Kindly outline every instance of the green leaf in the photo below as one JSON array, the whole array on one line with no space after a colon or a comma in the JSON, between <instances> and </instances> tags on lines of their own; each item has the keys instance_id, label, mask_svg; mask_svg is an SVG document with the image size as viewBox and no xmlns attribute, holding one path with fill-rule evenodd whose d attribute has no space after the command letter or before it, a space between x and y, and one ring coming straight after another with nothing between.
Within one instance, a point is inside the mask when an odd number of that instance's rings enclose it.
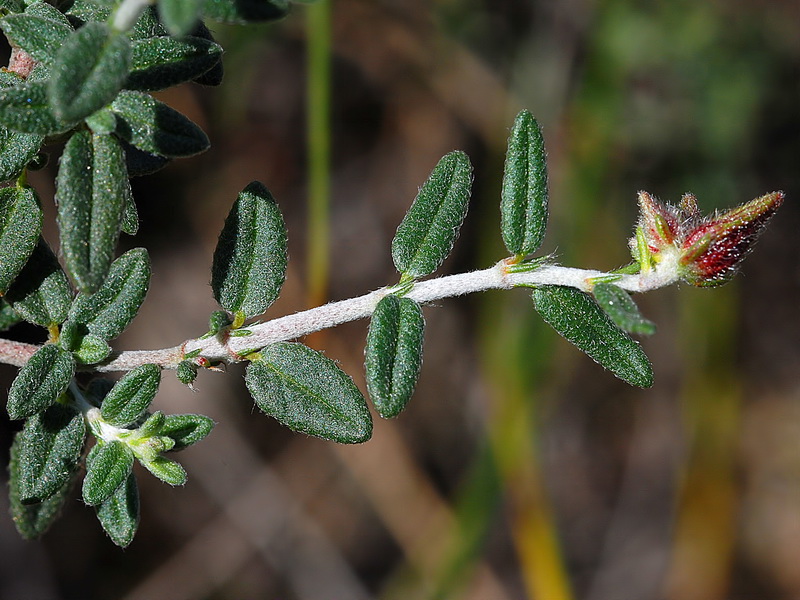
<instances>
[{"instance_id":1,"label":"green leaf","mask_svg":"<svg viewBox=\"0 0 800 600\"><path fill-rule=\"evenodd\" d=\"M23 320L21 318L18 314L5 300L0 299L0 331L6 331L14 325Z\"/></svg>"},{"instance_id":2,"label":"green leaf","mask_svg":"<svg viewBox=\"0 0 800 600\"><path fill-rule=\"evenodd\" d=\"M71 129L77 124L78 120L66 121L56 117L47 95L47 81L36 80L33 70L27 83L23 83L0 90L0 125L17 132L36 134L47 136L65 132Z\"/></svg>"},{"instance_id":3,"label":"green leaf","mask_svg":"<svg viewBox=\"0 0 800 600\"><path fill-rule=\"evenodd\" d=\"M132 321L143 301L148 289L150 276L150 264L146 250L138 248L129 251L116 260L111 267L107 278L98 291L90 295L79 294L71 306L67 323L71 322L83 325L90 332L106 340L110 340L118 336Z\"/></svg>"},{"instance_id":4,"label":"green leaf","mask_svg":"<svg viewBox=\"0 0 800 600\"><path fill-rule=\"evenodd\" d=\"M655 324L642 316L638 308L627 292L612 283L600 282L593 287L593 293L597 302L600 306L618 327L627 332L642 335L653 335L656 330Z\"/></svg>"},{"instance_id":5,"label":"green leaf","mask_svg":"<svg viewBox=\"0 0 800 600\"><path fill-rule=\"evenodd\" d=\"M131 178L154 173L161 169L171 162L171 159L161 156L154 155L140 150L122 139L121 144L125 152L128 173Z\"/></svg>"},{"instance_id":6,"label":"green leaf","mask_svg":"<svg viewBox=\"0 0 800 600\"><path fill-rule=\"evenodd\" d=\"M124 208L121 223L121 230L128 235L133 236L138 232L139 224L139 216L135 201L131 193L127 199Z\"/></svg>"},{"instance_id":7,"label":"green leaf","mask_svg":"<svg viewBox=\"0 0 800 600\"><path fill-rule=\"evenodd\" d=\"M176 366L176 376L179 381L184 384L189 385L193 383L197 376L198 366L190 360L183 360Z\"/></svg>"},{"instance_id":8,"label":"green leaf","mask_svg":"<svg viewBox=\"0 0 800 600\"><path fill-rule=\"evenodd\" d=\"M15 186L0 189L0 295L5 293L25 265L35 248L39 237L42 225L42 213L37 196L32 188Z\"/></svg>"},{"instance_id":9,"label":"green leaf","mask_svg":"<svg viewBox=\"0 0 800 600\"><path fill-rule=\"evenodd\" d=\"M36 158L43 141L44 137L38 134L20 133L9 130L4 127L0 127L0 181L6 181L18 177L29 163Z\"/></svg>"},{"instance_id":10,"label":"green leaf","mask_svg":"<svg viewBox=\"0 0 800 600\"><path fill-rule=\"evenodd\" d=\"M414 390L421 366L424 325L424 320L421 309L418 303L408 298L388 295L379 302L371 318L367 340L365 355L366 378L369 395L379 414L384 418L395 417L404 409Z\"/></svg>"},{"instance_id":11,"label":"green leaf","mask_svg":"<svg viewBox=\"0 0 800 600\"><path fill-rule=\"evenodd\" d=\"M105 531L116 545L125 548L132 542L139 524L140 514L139 492L134 473L130 473L125 482L114 491L110 497L97 506L96 513L99 521Z\"/></svg>"},{"instance_id":12,"label":"green leaf","mask_svg":"<svg viewBox=\"0 0 800 600\"><path fill-rule=\"evenodd\" d=\"M205 0L202 11L205 16L213 20L224 23L241 24L269 21L280 19L287 15L289 11L289 3L285 0Z\"/></svg>"},{"instance_id":13,"label":"green leaf","mask_svg":"<svg viewBox=\"0 0 800 600\"><path fill-rule=\"evenodd\" d=\"M533 299L536 309L545 321L567 340L572 343L594 360L628 383L645 388L652 386L653 374L650 362L639 344L626 335L606 314L590 296L574 288L559 286L544 286L533 289Z\"/></svg>"},{"instance_id":14,"label":"green leaf","mask_svg":"<svg viewBox=\"0 0 800 600\"><path fill-rule=\"evenodd\" d=\"M23 504L20 498L20 492L19 488L21 472L20 464L18 458L19 444L17 439L11 447L9 466L9 484L10 510L15 526L22 537L26 539L34 539L42 535L58 517L65 502L69 496L75 481L75 474L64 483L62 487L43 502L32 504Z\"/></svg>"},{"instance_id":15,"label":"green leaf","mask_svg":"<svg viewBox=\"0 0 800 600\"><path fill-rule=\"evenodd\" d=\"M52 62L58 50L73 31L72 27L61 21L31 14L13 14L0 19L0 27L12 43L21 48L37 61ZM42 1L36 4L44 4Z\"/></svg>"},{"instance_id":16,"label":"green leaf","mask_svg":"<svg viewBox=\"0 0 800 600\"><path fill-rule=\"evenodd\" d=\"M125 88L146 91L164 89L200 77L221 61L222 47L215 43L198 37L188 36L179 40L168 36L150 38L134 42L132 47L133 55L132 70L125 84Z\"/></svg>"},{"instance_id":17,"label":"green leaf","mask_svg":"<svg viewBox=\"0 0 800 600\"><path fill-rule=\"evenodd\" d=\"M124 444L118 441L113 441L105 443L99 441L88 454L86 461L86 475L84 479L82 493L84 502L89 505L97 505L108 499L123 483L131 473L134 460L134 456L131 450Z\"/></svg>"},{"instance_id":18,"label":"green leaf","mask_svg":"<svg viewBox=\"0 0 800 600\"><path fill-rule=\"evenodd\" d=\"M92 293L101 285L108 272L119 236L125 207L131 195L123 150L113 136L82 131L74 134L66 144L60 163L57 181L58 222L61 236L61 247L67 268L79 290L85 293Z\"/></svg>"},{"instance_id":19,"label":"green leaf","mask_svg":"<svg viewBox=\"0 0 800 600\"><path fill-rule=\"evenodd\" d=\"M472 167L467 156L463 152L455 151L444 156L436 166L420 190L414 202L398 228L392 244L392 255L396 268L402 273L413 278L425 276L436 270L451 251L467 212L472 180Z\"/></svg>"},{"instance_id":20,"label":"green leaf","mask_svg":"<svg viewBox=\"0 0 800 600\"><path fill-rule=\"evenodd\" d=\"M76 23L76 27L82 26L87 22L93 21L100 22L105 22L109 20L111 13L111 6L101 1L89 0L76 0L73 2L69 3L69 7L66 13L72 23Z\"/></svg>"},{"instance_id":21,"label":"green leaf","mask_svg":"<svg viewBox=\"0 0 800 600\"><path fill-rule=\"evenodd\" d=\"M21 0L0 0L0 8L6 9L9 13L19 13L24 11L25 7L25 3Z\"/></svg>"},{"instance_id":22,"label":"green leaf","mask_svg":"<svg viewBox=\"0 0 800 600\"><path fill-rule=\"evenodd\" d=\"M15 72L6 70L4 69L0 69L0 88L4 88L11 87L24 83L25 79L21 76Z\"/></svg>"},{"instance_id":23,"label":"green leaf","mask_svg":"<svg viewBox=\"0 0 800 600\"><path fill-rule=\"evenodd\" d=\"M109 22L113 5L117 3L104 0L75 0L69 4L67 12L72 22L76 22L79 26L89 22ZM167 35L167 31L160 22L155 7L147 5L137 21L127 34L134 41L151 37Z\"/></svg>"},{"instance_id":24,"label":"green leaf","mask_svg":"<svg viewBox=\"0 0 800 600\"><path fill-rule=\"evenodd\" d=\"M38 17L45 18L60 24L69 28L71 33L73 29L72 25L67 17L58 8L46 1L37 0L27 5L24 13Z\"/></svg>"},{"instance_id":25,"label":"green leaf","mask_svg":"<svg viewBox=\"0 0 800 600\"><path fill-rule=\"evenodd\" d=\"M112 349L104 339L94 334L89 333L81 336L80 340L76 347L70 348L78 364L87 365L96 364L101 362L111 354Z\"/></svg>"},{"instance_id":26,"label":"green leaf","mask_svg":"<svg viewBox=\"0 0 800 600\"><path fill-rule=\"evenodd\" d=\"M158 391L161 379L161 371L159 367L153 364L146 364L135 368L125 375L106 396L101 407L101 414L104 421L109 424L119 427L125 427L137 421L146 411Z\"/></svg>"},{"instance_id":27,"label":"green leaf","mask_svg":"<svg viewBox=\"0 0 800 600\"><path fill-rule=\"evenodd\" d=\"M162 481L173 486L181 486L185 484L187 479L186 473L182 466L176 462L172 461L161 456L158 456L153 459L148 461L140 461L142 465L156 477Z\"/></svg>"},{"instance_id":28,"label":"green leaf","mask_svg":"<svg viewBox=\"0 0 800 600\"><path fill-rule=\"evenodd\" d=\"M192 30L198 22L200 10L203 4L204 0L158 0L158 11L160 19L171 35L177 37L183 36Z\"/></svg>"},{"instance_id":29,"label":"green leaf","mask_svg":"<svg viewBox=\"0 0 800 600\"><path fill-rule=\"evenodd\" d=\"M212 287L215 299L224 308L233 313L241 312L250 317L263 313L277 298L284 282L287 263L287 242L286 231L282 215L270 192L260 182L251 182L239 195L227 217L214 254L212 269Z\"/></svg>"},{"instance_id":30,"label":"green leaf","mask_svg":"<svg viewBox=\"0 0 800 600\"><path fill-rule=\"evenodd\" d=\"M6 181L17 177L28 164L35 159L44 139L42 135L27 133L22 133L0 126L0 181ZM1 72L0 81L0 89L22 84L24 81L11 72Z\"/></svg>"},{"instance_id":31,"label":"green leaf","mask_svg":"<svg viewBox=\"0 0 800 600\"><path fill-rule=\"evenodd\" d=\"M88 22L69 37L59 49L51 72L48 95L56 115L63 120L72 121L83 119L108 104L116 97L129 73L131 60L130 39L123 33L111 30L105 23Z\"/></svg>"},{"instance_id":32,"label":"green leaf","mask_svg":"<svg viewBox=\"0 0 800 600\"><path fill-rule=\"evenodd\" d=\"M214 421L206 416L194 414L182 414L178 415L170 415L166 416L164 422L159 431L159 435L172 438L176 442L171 451L179 451L202 440L210 433L214 426Z\"/></svg>"},{"instance_id":33,"label":"green leaf","mask_svg":"<svg viewBox=\"0 0 800 600\"><path fill-rule=\"evenodd\" d=\"M156 411L148 417L138 429L138 437L143 438L159 435L160 431L166 420L165 415L160 411Z\"/></svg>"},{"instance_id":34,"label":"green leaf","mask_svg":"<svg viewBox=\"0 0 800 600\"><path fill-rule=\"evenodd\" d=\"M364 398L350 377L346 374L332 361L320 353L299 343L280 342L268 346L261 351L260 357L248 365L245 378L247 386L259 408L268 415L293 430L342 443L359 443L370 439L372 431L372 420Z\"/></svg>"},{"instance_id":35,"label":"green leaf","mask_svg":"<svg viewBox=\"0 0 800 600\"><path fill-rule=\"evenodd\" d=\"M501 196L501 226L502 236L507 249L514 255L525 255L535 252L541 245L545 234L548 214L548 182L545 147L541 129L535 118L527 110L523 110L517 116L509 138Z\"/></svg>"},{"instance_id":36,"label":"green leaf","mask_svg":"<svg viewBox=\"0 0 800 600\"><path fill-rule=\"evenodd\" d=\"M46 344L37 351L20 370L9 391L7 410L10 418L14 420L27 418L47 408L55 403L60 395L66 390L74 374L75 368L75 363L71 354L52 344Z\"/></svg>"},{"instance_id":37,"label":"green leaf","mask_svg":"<svg viewBox=\"0 0 800 600\"><path fill-rule=\"evenodd\" d=\"M110 109L106 107L94 113L85 119L85 123L92 133L99 134L107 134L114 133L116 129L116 116Z\"/></svg>"},{"instance_id":38,"label":"green leaf","mask_svg":"<svg viewBox=\"0 0 800 600\"><path fill-rule=\"evenodd\" d=\"M86 435L85 421L82 414L66 406L55 404L27 420L24 427L17 437L18 487L19 499L24 504L40 502L55 494L69 481L72 474L77 468Z\"/></svg>"},{"instance_id":39,"label":"green leaf","mask_svg":"<svg viewBox=\"0 0 800 600\"><path fill-rule=\"evenodd\" d=\"M207 71L198 77L194 79L195 83L206 86L217 86L222 83L224 72L223 62L221 58ZM209 29L200 21L197 28L191 33L194 36L216 44L215 40Z\"/></svg>"},{"instance_id":40,"label":"green leaf","mask_svg":"<svg viewBox=\"0 0 800 600\"><path fill-rule=\"evenodd\" d=\"M170 35L159 19L158 12L155 6L148 6L143 12L130 32L130 36L133 41L154 37Z\"/></svg>"},{"instance_id":41,"label":"green leaf","mask_svg":"<svg viewBox=\"0 0 800 600\"><path fill-rule=\"evenodd\" d=\"M195 155L206 150L210 145L205 133L194 123L185 116L147 94L139 92L123 91L112 104L111 108L117 116L117 135L137 148L147 153L167 157L183 157Z\"/></svg>"},{"instance_id":42,"label":"green leaf","mask_svg":"<svg viewBox=\"0 0 800 600\"><path fill-rule=\"evenodd\" d=\"M73 298L73 294L66 276L52 251L41 236L26 265L5 295L5 299L23 319L29 322L45 327L61 323L65 320Z\"/></svg>"}]
</instances>

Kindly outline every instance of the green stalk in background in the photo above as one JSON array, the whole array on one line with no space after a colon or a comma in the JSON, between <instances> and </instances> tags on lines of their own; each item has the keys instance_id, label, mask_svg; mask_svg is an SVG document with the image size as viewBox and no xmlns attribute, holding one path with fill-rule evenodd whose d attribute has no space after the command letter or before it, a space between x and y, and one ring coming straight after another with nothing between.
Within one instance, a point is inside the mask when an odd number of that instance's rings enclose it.
<instances>
[{"instance_id":1,"label":"green stalk in background","mask_svg":"<svg viewBox=\"0 0 800 600\"><path fill-rule=\"evenodd\" d=\"M307 53L307 104L308 194L307 265L307 293L309 306L321 305L326 301L329 278L329 238L330 155L331 43L331 0L322 0L306 7Z\"/></svg>"}]
</instances>

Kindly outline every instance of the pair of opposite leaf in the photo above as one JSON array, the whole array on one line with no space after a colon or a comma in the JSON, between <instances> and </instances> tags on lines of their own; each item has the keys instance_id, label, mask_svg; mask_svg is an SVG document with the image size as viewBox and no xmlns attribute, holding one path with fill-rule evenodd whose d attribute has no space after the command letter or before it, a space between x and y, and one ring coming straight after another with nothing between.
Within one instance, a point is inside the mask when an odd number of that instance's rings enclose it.
<instances>
[{"instance_id":1,"label":"pair of opposite leaf","mask_svg":"<svg viewBox=\"0 0 800 600\"><path fill-rule=\"evenodd\" d=\"M392 256L401 276L401 282L379 301L372 317L367 342L365 363L369 394L379 414L385 417L395 416L404 408L414 389L421 362L424 322L419 304L401 295L413 286L414 281L435 271L450 252L466 213L472 177L472 166L464 153L454 152L445 156L434 169L399 228L392 245ZM246 383L257 404L262 410L293 430L345 443L363 442L372 435L372 420L364 398L351 379L332 361L320 353L298 343L278 342L247 354ZM286 235L283 220L272 196L263 185L253 182L241 193L229 214L219 240L212 268L212 286L216 300L233 316L231 323L238 326L246 319L264 312L277 297L283 283L286 265ZM234 328L225 335L241 331Z\"/></svg>"}]
</instances>

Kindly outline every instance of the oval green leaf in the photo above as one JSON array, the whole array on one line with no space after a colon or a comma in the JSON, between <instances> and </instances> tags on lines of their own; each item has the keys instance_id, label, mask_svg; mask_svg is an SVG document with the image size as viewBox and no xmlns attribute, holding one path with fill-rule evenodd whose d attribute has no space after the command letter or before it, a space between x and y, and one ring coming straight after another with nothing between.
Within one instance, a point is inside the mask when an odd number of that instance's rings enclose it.
<instances>
[{"instance_id":1,"label":"oval green leaf","mask_svg":"<svg viewBox=\"0 0 800 600\"><path fill-rule=\"evenodd\" d=\"M233 313L243 313L248 318L265 312L278 296L284 282L287 263L287 239L285 226L282 215L273 197L264 185L258 182L251 182L239 195L227 217L215 250L212 267L212 287L215 299L224 308Z\"/></svg>"},{"instance_id":2,"label":"oval green leaf","mask_svg":"<svg viewBox=\"0 0 800 600\"><path fill-rule=\"evenodd\" d=\"M342 443L360 443L370 439L372 431L372 420L364 398L350 377L341 370L334 362L315 350L299 343L281 342L266 347L260 352L260 357L248 366L245 379L248 388L259 408L264 412L292 430Z\"/></svg>"},{"instance_id":3,"label":"oval green leaf","mask_svg":"<svg viewBox=\"0 0 800 600\"><path fill-rule=\"evenodd\" d=\"M19 497L21 502L25 504L41 502L58 492L70 479L73 472L77 469L86 435L85 421L81 413L60 404L55 404L42 412L34 415L26 421L25 426L16 438L19 475Z\"/></svg>"},{"instance_id":4,"label":"oval green leaf","mask_svg":"<svg viewBox=\"0 0 800 600\"><path fill-rule=\"evenodd\" d=\"M200 77L221 61L222 47L212 41L192 36L176 39L169 36L159 36L134 42L132 46L133 58L131 72L125 84L125 88L144 91L161 90Z\"/></svg>"},{"instance_id":5,"label":"oval green leaf","mask_svg":"<svg viewBox=\"0 0 800 600\"><path fill-rule=\"evenodd\" d=\"M0 189L0 295L4 294L21 271L36 247L42 225L42 213L37 196L32 188L14 186Z\"/></svg>"},{"instance_id":6,"label":"oval green leaf","mask_svg":"<svg viewBox=\"0 0 800 600\"><path fill-rule=\"evenodd\" d=\"M68 38L59 49L52 67L48 95L56 115L67 122L83 119L108 104L116 97L129 73L131 60L131 47L129 38L123 33L111 30L105 23L88 22Z\"/></svg>"},{"instance_id":7,"label":"oval green leaf","mask_svg":"<svg viewBox=\"0 0 800 600\"><path fill-rule=\"evenodd\" d=\"M182 114L147 94L139 92L122 91L110 107L117 117L116 134L140 150L150 154L165 157L183 157L195 155L206 150L210 145L206 134L194 123Z\"/></svg>"},{"instance_id":8,"label":"oval green leaf","mask_svg":"<svg viewBox=\"0 0 800 600\"><path fill-rule=\"evenodd\" d=\"M25 13L34 16L48 19L69 28L71 32L73 28L69 20L64 13L53 5L46 1L40 0L36 0L26 6Z\"/></svg>"},{"instance_id":9,"label":"oval green leaf","mask_svg":"<svg viewBox=\"0 0 800 600\"><path fill-rule=\"evenodd\" d=\"M18 313L4 300L0 298L0 331L5 331L21 321L23 320Z\"/></svg>"},{"instance_id":10,"label":"oval green leaf","mask_svg":"<svg viewBox=\"0 0 800 600\"><path fill-rule=\"evenodd\" d=\"M108 272L120 233L125 207L131 195L123 150L114 136L81 131L74 134L66 144L60 163L57 180L58 221L61 238L61 247L67 269L79 290L85 293L92 293L101 285Z\"/></svg>"},{"instance_id":11,"label":"oval green leaf","mask_svg":"<svg viewBox=\"0 0 800 600\"><path fill-rule=\"evenodd\" d=\"M58 517L65 502L70 495L77 471L53 494L43 501L35 504L22 504L19 487L21 474L20 462L18 458L19 450L19 443L17 438L11 447L9 466L9 498L11 516L16 528L22 537L26 539L35 539L42 535Z\"/></svg>"},{"instance_id":12,"label":"oval green leaf","mask_svg":"<svg viewBox=\"0 0 800 600\"><path fill-rule=\"evenodd\" d=\"M5 181L18 177L24 168L36 157L44 139L43 135L28 133L22 133L0 126L0 181ZM6 71L5 77L0 77L0 89L10 87L23 83L23 80Z\"/></svg>"},{"instance_id":13,"label":"oval green leaf","mask_svg":"<svg viewBox=\"0 0 800 600\"><path fill-rule=\"evenodd\" d=\"M421 366L424 325L424 318L419 304L411 299L390 295L383 298L377 305L370 322L365 354L365 364L367 387L372 402L379 414L384 418L395 417L404 409L414 391Z\"/></svg>"},{"instance_id":14,"label":"oval green leaf","mask_svg":"<svg viewBox=\"0 0 800 600\"><path fill-rule=\"evenodd\" d=\"M18 177L26 166L36 157L44 139L42 135L14 132L0 125L0 181L6 181Z\"/></svg>"},{"instance_id":15,"label":"oval green leaf","mask_svg":"<svg viewBox=\"0 0 800 600\"><path fill-rule=\"evenodd\" d=\"M55 403L60 395L66 390L74 374L75 368L75 362L71 354L52 344L46 344L37 351L20 370L9 391L7 410L11 419L21 419L29 417L47 408Z\"/></svg>"},{"instance_id":16,"label":"oval green leaf","mask_svg":"<svg viewBox=\"0 0 800 600\"><path fill-rule=\"evenodd\" d=\"M638 343L633 340L618 327L613 322L590 296L572 287L556 286L543 286L535 289L532 294L535 307L544 320L566 339L619 378L633 385L645 388L653 385L653 375L651 363Z\"/></svg>"},{"instance_id":17,"label":"oval green leaf","mask_svg":"<svg viewBox=\"0 0 800 600\"><path fill-rule=\"evenodd\" d=\"M626 332L641 335L653 335L656 330L655 324L642 316L637 306L627 292L614 284L605 282L598 282L592 290L598 304L608 315L616 325Z\"/></svg>"},{"instance_id":18,"label":"oval green leaf","mask_svg":"<svg viewBox=\"0 0 800 600\"><path fill-rule=\"evenodd\" d=\"M86 474L83 484L82 495L85 503L92 506L100 504L109 498L125 481L132 471L134 456L131 450L122 442L116 441L106 443L98 442L89 453L86 459Z\"/></svg>"},{"instance_id":19,"label":"oval green leaf","mask_svg":"<svg viewBox=\"0 0 800 600\"><path fill-rule=\"evenodd\" d=\"M214 421L208 417L203 415L191 414L181 414L177 415L167 415L159 431L159 435L169 437L173 439L175 443L170 451L179 451L202 440L210 433L214 426Z\"/></svg>"},{"instance_id":20,"label":"oval green leaf","mask_svg":"<svg viewBox=\"0 0 800 600\"><path fill-rule=\"evenodd\" d=\"M67 317L68 311L73 298L73 294L67 278L55 256L43 238L40 238L32 254L24 268L6 293L5 299L23 319L31 323L45 327L62 323Z\"/></svg>"},{"instance_id":21,"label":"oval green leaf","mask_svg":"<svg viewBox=\"0 0 800 600\"><path fill-rule=\"evenodd\" d=\"M523 110L517 116L509 138L501 194L501 231L506 248L514 255L525 255L533 253L541 246L546 230L548 214L548 179L544 139L538 123L528 110Z\"/></svg>"},{"instance_id":22,"label":"oval green leaf","mask_svg":"<svg viewBox=\"0 0 800 600\"><path fill-rule=\"evenodd\" d=\"M101 503L96 510L97 517L102 527L116 545L125 548L132 542L139 524L140 514L139 492L134 473L130 473L124 484L119 486L110 497Z\"/></svg>"},{"instance_id":23,"label":"oval green leaf","mask_svg":"<svg viewBox=\"0 0 800 600\"><path fill-rule=\"evenodd\" d=\"M221 59L207 71L198 77L194 79L195 83L206 86L217 86L221 84L223 79L224 73L223 61ZM201 22L198 26L192 33L193 36L215 43L216 42L210 30Z\"/></svg>"},{"instance_id":24,"label":"oval green leaf","mask_svg":"<svg viewBox=\"0 0 800 600\"><path fill-rule=\"evenodd\" d=\"M78 120L65 120L56 116L48 98L47 81L36 80L35 73L45 63L41 64L32 72L27 83L22 83L0 90L0 124L13 131L48 136L65 132L77 126Z\"/></svg>"},{"instance_id":25,"label":"oval green leaf","mask_svg":"<svg viewBox=\"0 0 800 600\"><path fill-rule=\"evenodd\" d=\"M161 456L157 456L151 460L144 460L140 461L142 465L156 477L162 481L173 486L181 486L185 484L187 479L187 475L183 467L178 463L165 458Z\"/></svg>"},{"instance_id":26,"label":"oval green leaf","mask_svg":"<svg viewBox=\"0 0 800 600\"><path fill-rule=\"evenodd\" d=\"M395 266L402 273L413 278L425 276L436 270L451 251L467 212L472 180L472 166L466 154L458 150L444 156L432 171L400 225L393 240L391 250Z\"/></svg>"},{"instance_id":27,"label":"oval green leaf","mask_svg":"<svg viewBox=\"0 0 800 600\"><path fill-rule=\"evenodd\" d=\"M94 334L89 333L82 336L79 343L75 348L71 350L76 361L80 365L90 365L99 363L106 359L111 353L111 348L104 339Z\"/></svg>"},{"instance_id":28,"label":"oval green leaf","mask_svg":"<svg viewBox=\"0 0 800 600\"><path fill-rule=\"evenodd\" d=\"M150 278L150 263L146 250L139 248L129 251L114 261L102 286L92 295L79 294L71 306L67 323L80 324L90 332L106 340L110 340L118 336L134 318L146 295Z\"/></svg>"},{"instance_id":29,"label":"oval green leaf","mask_svg":"<svg viewBox=\"0 0 800 600\"><path fill-rule=\"evenodd\" d=\"M142 151L121 139L121 144L125 152L127 169L128 173L131 178L154 173L161 169L171 162L171 159ZM123 231L128 232L125 228L125 221L123 221Z\"/></svg>"},{"instance_id":30,"label":"oval green leaf","mask_svg":"<svg viewBox=\"0 0 800 600\"><path fill-rule=\"evenodd\" d=\"M101 407L101 414L104 421L114 426L124 427L138 420L146 411L158 391L161 379L161 369L153 364L146 364L135 368L121 378L106 396Z\"/></svg>"}]
</instances>

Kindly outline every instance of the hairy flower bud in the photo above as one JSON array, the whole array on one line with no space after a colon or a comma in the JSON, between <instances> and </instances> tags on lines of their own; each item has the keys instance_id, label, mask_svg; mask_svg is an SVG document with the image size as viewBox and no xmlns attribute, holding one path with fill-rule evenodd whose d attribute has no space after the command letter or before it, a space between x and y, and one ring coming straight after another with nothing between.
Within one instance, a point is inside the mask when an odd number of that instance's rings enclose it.
<instances>
[{"instance_id":1,"label":"hairy flower bud","mask_svg":"<svg viewBox=\"0 0 800 600\"><path fill-rule=\"evenodd\" d=\"M647 192L639 192L640 216L635 237L630 240L631 251L643 274L654 270L664 277L672 276L683 279L698 286L717 286L729 281L750 251L766 224L782 203L784 198L783 192L775 192L762 196L731 210L705 217L700 214L695 196L688 194L684 195L678 207L661 203Z\"/></svg>"},{"instance_id":2,"label":"hairy flower bud","mask_svg":"<svg viewBox=\"0 0 800 600\"><path fill-rule=\"evenodd\" d=\"M698 286L714 286L723 284L732 278L735 274L744 258L749 254L766 224L783 202L784 196L783 192L774 192L760 197L738 207L703 220L682 238L680 262L684 279Z\"/></svg>"}]
</instances>

